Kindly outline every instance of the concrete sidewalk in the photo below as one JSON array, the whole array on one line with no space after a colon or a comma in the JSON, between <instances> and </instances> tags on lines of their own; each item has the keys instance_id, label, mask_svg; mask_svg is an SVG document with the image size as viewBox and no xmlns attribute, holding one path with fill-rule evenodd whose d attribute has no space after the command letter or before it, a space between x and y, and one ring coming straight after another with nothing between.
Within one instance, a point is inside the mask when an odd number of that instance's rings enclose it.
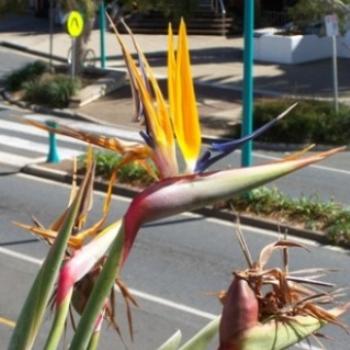
<instances>
[{"instance_id":1,"label":"concrete sidewalk","mask_svg":"<svg viewBox=\"0 0 350 350\"><path fill-rule=\"evenodd\" d=\"M243 65L242 61L243 41L241 37L204 36L189 36L193 72L203 133L210 137L224 137L232 134L233 127L240 121L241 113L241 90L243 78ZM305 64L295 65L283 65L255 62L254 67L254 84L256 94L260 96L292 96L297 99L310 98L319 98L331 100L333 96L331 65L330 59ZM17 51L22 53L28 50L44 55L48 55L49 49L48 20L36 18L30 15L13 15L2 17L0 24L0 43L6 43L17 47ZM135 128L138 124L132 123L131 118L133 108L130 98L130 92L123 90L110 95L76 110L84 115L92 116L94 121L125 125ZM166 57L167 39L165 35L141 35L134 35L145 53L158 77L165 77L166 71ZM106 32L106 44L109 68L120 70L126 69L120 48L113 33ZM342 59L338 61L339 75L339 85L340 101L350 104L350 76L348 72L349 59ZM60 28L56 28L53 40L53 56L65 61L71 44L71 38ZM98 29L93 31L89 45L98 55L99 49L100 34ZM132 51L134 53L130 36L122 35Z\"/></svg>"},{"instance_id":2,"label":"concrete sidewalk","mask_svg":"<svg viewBox=\"0 0 350 350\"><path fill-rule=\"evenodd\" d=\"M222 91L240 91L242 85L243 69L242 59L243 41L241 37L202 36L189 36L194 78L197 84L214 87ZM333 92L331 63L330 59L296 65L284 65L256 62L254 67L255 91L264 95L292 95L301 98L320 98L331 99ZM0 23L0 42L8 42L48 54L49 48L48 21L44 19L38 19L28 15L3 17ZM160 75L165 75L166 51L166 35L136 35L136 39L147 56L156 73ZM125 69L125 67L120 48L117 43L114 34L106 32L106 43L108 59L108 66L117 69ZM350 101L350 76L348 72L349 59L339 59L338 63L339 75L339 88L341 101ZM61 28L57 29L54 37L53 54L65 60L71 43L69 36ZM99 31L94 29L89 45L97 54L99 51ZM125 41L132 47L130 37L124 34Z\"/></svg>"}]
</instances>

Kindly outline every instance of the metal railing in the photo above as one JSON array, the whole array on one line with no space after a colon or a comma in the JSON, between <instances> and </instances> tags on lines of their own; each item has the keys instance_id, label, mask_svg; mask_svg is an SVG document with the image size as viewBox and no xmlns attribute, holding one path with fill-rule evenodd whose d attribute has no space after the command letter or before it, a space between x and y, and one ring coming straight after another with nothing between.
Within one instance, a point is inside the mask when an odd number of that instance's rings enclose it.
<instances>
[{"instance_id":1,"label":"metal railing","mask_svg":"<svg viewBox=\"0 0 350 350\"><path fill-rule=\"evenodd\" d=\"M223 0L211 0L211 7L215 12L219 14L219 13L223 16L227 15L226 14L226 10L225 5Z\"/></svg>"}]
</instances>

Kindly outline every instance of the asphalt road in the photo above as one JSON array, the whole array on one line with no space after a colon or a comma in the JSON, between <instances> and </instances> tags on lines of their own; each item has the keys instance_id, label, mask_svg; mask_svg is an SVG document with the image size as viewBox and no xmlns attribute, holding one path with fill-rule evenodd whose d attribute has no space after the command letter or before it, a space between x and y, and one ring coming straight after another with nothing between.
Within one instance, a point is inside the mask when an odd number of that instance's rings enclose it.
<instances>
[{"instance_id":1,"label":"asphalt road","mask_svg":"<svg viewBox=\"0 0 350 350\"><path fill-rule=\"evenodd\" d=\"M226 288L230 281L232 270L244 267L243 259L233 235L235 227L228 223L186 214L169 219L164 222L152 224L142 229L122 276L137 297L141 308L134 310L135 340L130 349L155 349L177 329L181 329L186 339L220 312L220 305L214 297L207 295L211 292ZM47 251L47 246L13 225L12 221L29 222L32 214L47 225L65 205L69 188L65 185L53 183L19 174L0 177L1 200L0 210L0 316L15 320L31 283L42 259ZM349 204L348 180L350 173L349 153L345 152L321 163L279 180L273 183L284 192L293 196L317 194L323 199L333 198L347 205ZM310 253L299 251L293 252L291 268L320 267L336 267L342 270L332 275L330 279L342 286L349 284L349 253L340 249L333 250L328 247L320 247L310 242L306 242L310 249ZM262 247L276 238L276 234L252 228L244 228L246 236L254 257ZM333 327L326 332L336 339L331 342L325 341L329 349L347 350L349 338L340 330ZM10 69L32 59L28 56L16 61L13 56L0 49L0 60L4 63L0 71L0 76ZM113 203L111 221L121 216L129 201L115 196ZM263 163L284 156L280 153L256 151L254 155L254 164ZM114 333L103 339L102 349L115 349L122 343ZM218 164L220 168L239 166L241 156L237 153ZM5 349L10 335L10 329L0 325L0 349ZM0 111L0 121L11 121L12 117L23 113L9 111L5 108ZM120 313L120 324L126 324L123 303L119 299L117 308ZM41 344L48 329L51 319L48 314L39 342ZM20 137L15 130L11 132L0 126L0 135ZM21 137L34 142L40 141L37 136L20 133ZM22 154L37 156L34 149L16 151ZM17 152L4 145L0 145L0 152ZM96 204L100 209L102 200L101 195L96 195ZM97 208L93 213L92 220L97 218L100 212ZM128 340L127 332L124 326L124 337Z\"/></svg>"},{"instance_id":2,"label":"asphalt road","mask_svg":"<svg viewBox=\"0 0 350 350\"><path fill-rule=\"evenodd\" d=\"M350 171L349 151L335 156L317 165L309 167L306 169L272 183L271 186L276 186L284 192L292 196L297 197L301 195L316 195L321 199L326 200L333 199L348 206L350 203L350 192L343 190L348 187ZM34 56L27 55L3 48L0 48L0 60L2 64L0 68L0 80L10 71L23 65L24 64L34 60ZM259 164L273 161L280 158L284 154L277 152L265 152L257 150L253 155L253 160L254 164ZM240 153L236 152L235 154L218 163L217 168L236 167L240 167ZM12 112L0 107L0 120L9 118L13 116L25 114L20 112ZM29 135L28 140L36 142L36 136ZM0 151L4 146L0 144ZM7 129L4 133L9 134ZM116 100L116 109L118 102Z\"/></svg>"},{"instance_id":3,"label":"asphalt road","mask_svg":"<svg viewBox=\"0 0 350 350\"><path fill-rule=\"evenodd\" d=\"M276 187L285 193L295 197L300 197L301 195L316 196L323 200L328 200L333 199L337 202L343 203L346 207L350 205L350 195L349 191L345 190L348 186L350 178L350 152L347 151L336 155L328 159L308 167L288 176L271 183L269 187ZM33 116L27 112L15 110L9 110L7 106L0 106L0 152L4 152L22 157L24 156L35 160L41 157L45 158L47 145L47 134L37 135L36 132L31 133L27 133L24 127L20 131L21 123L15 129L12 124L18 121L17 117L22 116ZM84 131L100 132L104 132L108 131L119 137L126 135L128 140L140 141L140 136L134 131L126 133L125 128L103 128L99 131L95 124L72 121L66 119L58 118L61 123L66 123L76 128L84 127ZM280 152L269 152L256 150L253 154L253 164L261 164L275 161L286 155ZM240 152L238 151L215 165L214 169L220 169L236 167L240 167ZM4 173L18 169L18 167L7 164L5 160L0 160L0 173ZM73 139L67 138L63 140L59 140L59 150L69 150L72 146ZM85 145L74 145L74 149L82 153L85 149ZM48 118L39 114L38 118ZM11 137L11 147L7 144ZM11 129L7 126L11 124Z\"/></svg>"},{"instance_id":4,"label":"asphalt road","mask_svg":"<svg viewBox=\"0 0 350 350\"><path fill-rule=\"evenodd\" d=\"M133 310L135 333L135 340L130 349L155 349L177 329L182 329L185 339L209 321L221 308L215 297L208 295L208 293L226 288L230 281L232 270L246 267L234 236L234 224L187 214L184 214L159 222L148 225L141 229L134 248L123 272L122 278L134 292L141 307ZM13 225L13 221L29 223L32 214L46 225L64 208L68 196L69 188L65 185L19 174L0 178L1 197L0 212L0 301L1 316L15 320L41 259L46 255L47 246ZM336 267L342 270L331 275L331 280L343 286L349 283L349 253L340 249L332 249L316 245L311 242L304 242L311 252L294 250L291 254L291 270L309 267ZM278 237L275 233L247 227L242 227L252 253L255 258L262 247ZM347 350L349 338L343 331L330 326L325 332L335 338L332 342L325 341L330 349ZM120 217L128 204L128 199L114 196L112 205L110 220L112 221ZM116 335L110 334L103 341L101 349L115 349L121 343ZM5 349L12 329L0 326L1 349ZM102 198L101 194L96 194L92 221L97 219L101 208ZM119 322L125 325L124 307L119 299L117 307ZM51 316L48 315L37 348L39 348L49 327ZM277 263L278 253L270 263ZM124 327L124 337L128 339L127 332Z\"/></svg>"}]
</instances>

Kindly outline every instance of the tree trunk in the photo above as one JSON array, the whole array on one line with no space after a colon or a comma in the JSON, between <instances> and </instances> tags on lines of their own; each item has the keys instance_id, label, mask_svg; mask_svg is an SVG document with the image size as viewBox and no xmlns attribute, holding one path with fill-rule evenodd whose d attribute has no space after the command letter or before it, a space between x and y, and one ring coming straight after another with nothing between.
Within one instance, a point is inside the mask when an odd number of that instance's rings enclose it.
<instances>
[{"instance_id":1,"label":"tree trunk","mask_svg":"<svg viewBox=\"0 0 350 350\"><path fill-rule=\"evenodd\" d=\"M84 66L84 54L87 48L88 43L91 35L91 33L94 27L95 18L91 18L89 19L85 19L83 32L81 36L80 37L76 39L76 44L75 57L76 61L75 70L77 75L80 75L82 73Z\"/></svg>"}]
</instances>

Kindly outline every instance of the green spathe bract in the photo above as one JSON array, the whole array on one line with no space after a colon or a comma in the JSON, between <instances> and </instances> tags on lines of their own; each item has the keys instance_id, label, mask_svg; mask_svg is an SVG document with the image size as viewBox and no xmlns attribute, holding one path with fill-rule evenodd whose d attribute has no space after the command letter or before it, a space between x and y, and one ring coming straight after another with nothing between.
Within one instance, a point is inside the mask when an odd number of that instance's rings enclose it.
<instances>
[{"instance_id":1,"label":"green spathe bract","mask_svg":"<svg viewBox=\"0 0 350 350\"><path fill-rule=\"evenodd\" d=\"M44 314L53 291L56 280L64 257L67 244L69 238L78 213L82 198L82 191L80 191L71 206L67 217L41 268L36 278L28 295L25 303L18 318L15 329L10 340L9 350L18 350L31 349L34 343L43 319Z\"/></svg>"},{"instance_id":2,"label":"green spathe bract","mask_svg":"<svg viewBox=\"0 0 350 350\"><path fill-rule=\"evenodd\" d=\"M157 350L177 350L180 344L182 337L181 331L178 330L178 331L171 336L167 341L160 346Z\"/></svg>"},{"instance_id":3,"label":"green spathe bract","mask_svg":"<svg viewBox=\"0 0 350 350\"><path fill-rule=\"evenodd\" d=\"M75 350L85 349L93 332L95 322L99 314L119 272L121 265L125 260L129 253L139 228L143 223L181 213L181 212L201 207L229 197L280 177L332 154L333 151L304 159L275 163L256 167L230 170L201 175L191 175L163 180L145 190L134 199L124 217L122 228L111 247L108 258L91 294L90 298L83 314L72 342L70 349Z\"/></svg>"}]
</instances>

